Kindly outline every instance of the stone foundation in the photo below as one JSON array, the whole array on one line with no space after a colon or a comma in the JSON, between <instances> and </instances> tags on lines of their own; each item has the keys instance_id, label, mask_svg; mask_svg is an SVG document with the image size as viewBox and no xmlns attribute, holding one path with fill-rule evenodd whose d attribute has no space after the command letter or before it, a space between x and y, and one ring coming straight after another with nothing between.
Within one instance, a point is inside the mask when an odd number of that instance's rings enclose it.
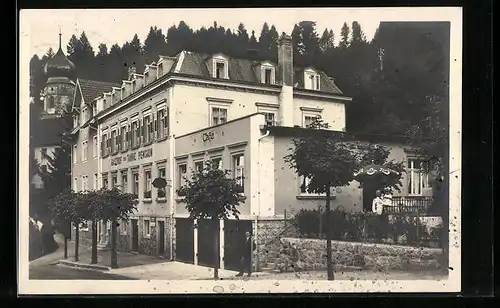
<instances>
[{"instance_id":1,"label":"stone foundation","mask_svg":"<svg viewBox=\"0 0 500 308\"><path fill-rule=\"evenodd\" d=\"M413 268L417 269L439 269L442 256L442 249L428 248L423 248L404 246L379 244L332 241L332 260L336 267L357 267L373 269L396 269L401 270ZM288 244L296 243L301 262L300 267L305 270L321 270L326 269L326 240L295 238L283 238L282 242Z\"/></svg>"}]
</instances>

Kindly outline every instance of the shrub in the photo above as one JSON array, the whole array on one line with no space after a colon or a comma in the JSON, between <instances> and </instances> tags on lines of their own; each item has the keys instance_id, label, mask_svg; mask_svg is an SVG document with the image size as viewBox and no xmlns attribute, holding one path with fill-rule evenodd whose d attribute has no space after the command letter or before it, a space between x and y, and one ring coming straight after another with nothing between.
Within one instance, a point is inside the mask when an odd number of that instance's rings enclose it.
<instances>
[{"instance_id":1,"label":"shrub","mask_svg":"<svg viewBox=\"0 0 500 308\"><path fill-rule=\"evenodd\" d=\"M374 224L378 223L379 217L369 213L350 213L343 211L335 210L331 211L330 222L333 240L345 240L359 242L370 242L374 241L378 238L377 229ZM427 229L422 225L417 223L417 217L403 214L396 214L390 216L389 222L384 232L389 240L385 242L413 245L429 245L434 244L429 241L435 241L439 239L435 233L428 234ZM321 236L325 239L324 228L320 231L319 220L321 215L321 220L323 227L326 223L326 213L315 210L307 210L301 209L294 217L292 221L303 236L310 238L319 238ZM401 239L405 239L403 243L401 243Z\"/></svg>"}]
</instances>

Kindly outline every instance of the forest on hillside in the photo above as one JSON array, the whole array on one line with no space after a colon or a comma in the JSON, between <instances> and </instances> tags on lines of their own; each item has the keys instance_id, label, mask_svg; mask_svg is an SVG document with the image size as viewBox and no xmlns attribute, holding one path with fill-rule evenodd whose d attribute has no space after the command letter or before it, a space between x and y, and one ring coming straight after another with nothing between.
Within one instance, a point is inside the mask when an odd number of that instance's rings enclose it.
<instances>
[{"instance_id":1,"label":"forest on hillside","mask_svg":"<svg viewBox=\"0 0 500 308\"><path fill-rule=\"evenodd\" d=\"M303 21L295 25L292 32L294 59L299 66L311 65L323 70L332 77L345 94L353 98L353 102L347 104L347 131L403 135L410 134L414 137L434 139L447 137L448 92L448 46L431 34L442 31L442 25L436 24L433 31L429 26L423 30L416 27L406 27L393 30L380 27L371 41L366 40L360 23L355 21L350 24L344 23L338 39L331 29L318 30L313 21ZM208 53L222 52L234 57L249 57L248 49L258 50L250 56L257 60L268 59L276 62L278 33L275 27L265 22L260 33L248 32L242 22L236 30L222 28L215 21L210 28L193 29L183 21L165 31L152 25L147 36L143 41L136 35L122 45L116 44L109 47L102 43L94 47L83 31L79 36L73 35L64 51L77 68L79 78L121 83L127 76L128 67L133 64L140 74L146 64L157 60L159 55L172 56L182 50L187 50ZM30 62L31 84L30 89L31 95L37 102L44 83L43 65L55 52L50 49L43 57L33 56Z\"/></svg>"}]
</instances>

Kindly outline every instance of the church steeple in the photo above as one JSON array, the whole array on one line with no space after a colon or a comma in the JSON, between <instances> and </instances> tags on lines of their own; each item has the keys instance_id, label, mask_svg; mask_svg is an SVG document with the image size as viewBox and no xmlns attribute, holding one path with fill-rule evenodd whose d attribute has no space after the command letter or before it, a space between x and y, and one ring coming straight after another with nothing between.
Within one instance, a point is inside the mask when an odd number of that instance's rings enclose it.
<instances>
[{"instance_id":1,"label":"church steeple","mask_svg":"<svg viewBox=\"0 0 500 308\"><path fill-rule=\"evenodd\" d=\"M62 36L61 27L59 27L59 49L62 50Z\"/></svg>"},{"instance_id":2,"label":"church steeple","mask_svg":"<svg viewBox=\"0 0 500 308\"><path fill-rule=\"evenodd\" d=\"M45 74L47 78L43 92L44 102L44 108L45 114L60 115L69 112L73 96L74 96L76 76L76 66L67 58L62 49L62 33L60 28L59 30L59 46L58 50L54 56L46 62L44 69Z\"/></svg>"}]
</instances>

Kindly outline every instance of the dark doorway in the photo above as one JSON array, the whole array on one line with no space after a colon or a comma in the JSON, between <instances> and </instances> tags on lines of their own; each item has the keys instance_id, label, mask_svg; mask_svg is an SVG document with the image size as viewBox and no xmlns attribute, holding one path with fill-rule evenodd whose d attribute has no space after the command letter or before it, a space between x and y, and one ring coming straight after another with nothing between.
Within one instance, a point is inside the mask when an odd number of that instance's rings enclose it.
<instances>
[{"instance_id":1,"label":"dark doorway","mask_svg":"<svg viewBox=\"0 0 500 308\"><path fill-rule=\"evenodd\" d=\"M158 254L162 256L164 256L163 255L165 251L165 222L163 221L158 221L159 233Z\"/></svg>"},{"instance_id":2,"label":"dark doorway","mask_svg":"<svg viewBox=\"0 0 500 308\"><path fill-rule=\"evenodd\" d=\"M176 249L175 260L179 261L194 264L194 224L193 220L185 218L175 218L176 238Z\"/></svg>"},{"instance_id":3,"label":"dark doorway","mask_svg":"<svg viewBox=\"0 0 500 308\"><path fill-rule=\"evenodd\" d=\"M245 239L245 232L247 231L252 232L252 221L232 220L224 220L224 268L231 270L239 270L240 264L240 256L241 258L240 248L243 243Z\"/></svg>"},{"instance_id":4,"label":"dark doorway","mask_svg":"<svg viewBox=\"0 0 500 308\"><path fill-rule=\"evenodd\" d=\"M133 219L131 220L132 228L132 248L131 250L135 252L138 252L139 242L138 221L137 219Z\"/></svg>"},{"instance_id":5,"label":"dark doorway","mask_svg":"<svg viewBox=\"0 0 500 308\"><path fill-rule=\"evenodd\" d=\"M215 234L219 228L219 221L209 219L203 220L199 219L198 222L198 264L201 265L211 267L217 266L220 267L220 245L216 243ZM217 233L220 234L220 231Z\"/></svg>"}]
</instances>

